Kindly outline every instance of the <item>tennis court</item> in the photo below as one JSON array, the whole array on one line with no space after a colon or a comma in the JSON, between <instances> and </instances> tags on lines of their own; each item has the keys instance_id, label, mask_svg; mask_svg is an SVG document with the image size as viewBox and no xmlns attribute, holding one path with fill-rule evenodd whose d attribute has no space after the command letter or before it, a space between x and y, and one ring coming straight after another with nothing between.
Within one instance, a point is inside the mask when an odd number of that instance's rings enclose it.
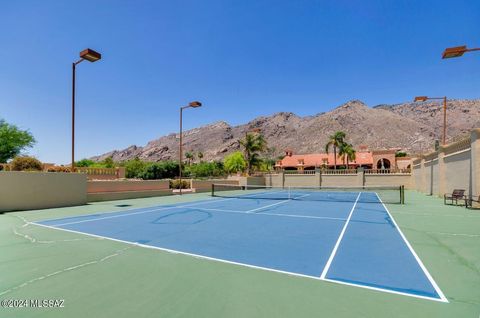
<instances>
[{"instance_id":1,"label":"tennis court","mask_svg":"<svg viewBox=\"0 0 480 318\"><path fill-rule=\"evenodd\" d=\"M92 214L33 222L31 224L58 230L84 234L98 238L107 239L152 249L184 254L203 259L207 262L221 262L236 266L244 266L314 279L320 284L327 282L347 285L384 292L442 302L448 301L401 231L384 203L402 203L404 193L395 188L329 189L253 187L248 189L229 186L217 185L212 198L193 202L161 205L115 212Z\"/></svg>"}]
</instances>

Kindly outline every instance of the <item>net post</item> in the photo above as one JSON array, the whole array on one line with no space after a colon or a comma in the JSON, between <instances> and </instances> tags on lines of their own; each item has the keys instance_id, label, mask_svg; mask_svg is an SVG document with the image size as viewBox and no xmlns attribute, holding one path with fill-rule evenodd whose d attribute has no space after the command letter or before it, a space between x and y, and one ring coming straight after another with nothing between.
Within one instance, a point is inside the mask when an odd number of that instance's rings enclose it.
<instances>
[{"instance_id":1,"label":"net post","mask_svg":"<svg viewBox=\"0 0 480 318\"><path fill-rule=\"evenodd\" d=\"M400 188L400 202L401 204L405 204L405 198L404 185L401 185Z\"/></svg>"},{"instance_id":2,"label":"net post","mask_svg":"<svg viewBox=\"0 0 480 318\"><path fill-rule=\"evenodd\" d=\"M214 183L212 183L211 186L211 196L214 197Z\"/></svg>"}]
</instances>

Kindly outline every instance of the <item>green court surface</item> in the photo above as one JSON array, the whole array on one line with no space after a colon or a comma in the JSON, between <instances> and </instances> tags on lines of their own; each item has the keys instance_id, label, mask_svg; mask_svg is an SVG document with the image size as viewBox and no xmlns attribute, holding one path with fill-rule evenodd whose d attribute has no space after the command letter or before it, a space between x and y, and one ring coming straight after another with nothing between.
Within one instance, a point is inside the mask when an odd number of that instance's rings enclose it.
<instances>
[{"instance_id":1,"label":"green court surface","mask_svg":"<svg viewBox=\"0 0 480 318\"><path fill-rule=\"evenodd\" d=\"M64 299L64 308L0 308L0 317L243 317L447 317L478 318L480 314L480 211L443 205L443 200L415 192L407 192L405 205L388 205L389 210L418 255L449 301L445 303L371 290L218 262L136 246L104 239L37 226L27 222L94 213L108 212L211 198L206 194L200 194L95 203L77 207L0 214L0 300L13 299Z\"/></svg>"}]
</instances>

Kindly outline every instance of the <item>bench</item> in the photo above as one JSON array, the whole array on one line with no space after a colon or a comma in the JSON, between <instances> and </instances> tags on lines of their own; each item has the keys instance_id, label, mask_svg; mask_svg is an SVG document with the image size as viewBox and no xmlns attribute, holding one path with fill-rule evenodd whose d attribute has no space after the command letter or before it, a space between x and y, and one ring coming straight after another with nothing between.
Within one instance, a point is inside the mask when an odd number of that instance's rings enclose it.
<instances>
[{"instance_id":1,"label":"bench","mask_svg":"<svg viewBox=\"0 0 480 318\"><path fill-rule=\"evenodd\" d=\"M447 204L447 200L451 200L451 205L453 205L455 200L455 204L458 205L458 200L466 199L465 198L465 194L464 196L465 190L463 189L454 189L452 193L450 194L444 194L444 204Z\"/></svg>"},{"instance_id":2,"label":"bench","mask_svg":"<svg viewBox=\"0 0 480 318\"><path fill-rule=\"evenodd\" d=\"M465 200L465 207L468 208L473 208L473 204L476 203L480 205L480 195L476 197L476 200L475 197L470 198L466 197Z\"/></svg>"}]
</instances>

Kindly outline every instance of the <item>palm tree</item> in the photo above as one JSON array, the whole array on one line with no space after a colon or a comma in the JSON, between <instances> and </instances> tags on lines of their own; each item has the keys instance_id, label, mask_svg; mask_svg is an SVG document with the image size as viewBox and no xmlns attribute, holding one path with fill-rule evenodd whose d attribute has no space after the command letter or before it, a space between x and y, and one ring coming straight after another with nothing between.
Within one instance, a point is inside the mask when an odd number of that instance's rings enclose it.
<instances>
[{"instance_id":1,"label":"palm tree","mask_svg":"<svg viewBox=\"0 0 480 318\"><path fill-rule=\"evenodd\" d=\"M346 159L347 164L346 165L347 170L349 166L349 161L354 161L356 158L356 151L353 146L354 145L346 143L341 146L341 156L343 159L344 160Z\"/></svg>"},{"instance_id":2,"label":"palm tree","mask_svg":"<svg viewBox=\"0 0 480 318\"><path fill-rule=\"evenodd\" d=\"M258 165L260 162L259 153L264 151L267 147L266 141L261 134L257 133L255 134L251 133L247 133L244 139L239 141L240 145L244 148L244 156L247 163L247 172L250 176L253 170L253 167Z\"/></svg>"},{"instance_id":3,"label":"palm tree","mask_svg":"<svg viewBox=\"0 0 480 318\"><path fill-rule=\"evenodd\" d=\"M347 143L344 141L343 143L339 145L338 150L338 154L340 159L341 158L343 162L344 167L345 166L346 152L346 151L348 148L348 143Z\"/></svg>"},{"instance_id":4,"label":"palm tree","mask_svg":"<svg viewBox=\"0 0 480 318\"><path fill-rule=\"evenodd\" d=\"M199 152L198 151L197 156L199 159L201 163L204 156L203 152Z\"/></svg>"},{"instance_id":5,"label":"palm tree","mask_svg":"<svg viewBox=\"0 0 480 318\"><path fill-rule=\"evenodd\" d=\"M187 157L188 163L190 166L194 158L194 153L189 151L190 152L186 152L185 155L186 159Z\"/></svg>"},{"instance_id":6,"label":"palm tree","mask_svg":"<svg viewBox=\"0 0 480 318\"><path fill-rule=\"evenodd\" d=\"M346 135L345 132L340 131L336 131L333 135L329 136L329 139L325 147L325 150L328 155L328 153L330 148L332 145L334 152L334 168L335 170L337 165L336 162L337 152L337 148L339 148L345 143L344 140Z\"/></svg>"}]
</instances>

